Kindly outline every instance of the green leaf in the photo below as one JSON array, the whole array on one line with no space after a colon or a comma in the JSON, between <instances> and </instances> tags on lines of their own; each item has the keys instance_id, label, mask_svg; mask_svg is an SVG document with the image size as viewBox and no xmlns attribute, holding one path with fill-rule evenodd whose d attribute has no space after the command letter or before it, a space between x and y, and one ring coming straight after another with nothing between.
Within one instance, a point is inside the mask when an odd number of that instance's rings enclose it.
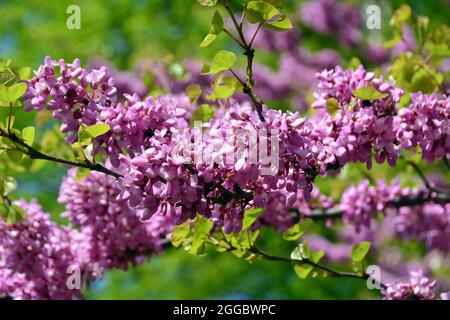
<instances>
[{"instance_id":1,"label":"green leaf","mask_svg":"<svg viewBox=\"0 0 450 320\"><path fill-rule=\"evenodd\" d=\"M95 138L102 135L106 133L110 130L110 126L108 124L104 123L97 123L97 124L90 126L84 129L87 134L93 138Z\"/></svg>"},{"instance_id":2,"label":"green leaf","mask_svg":"<svg viewBox=\"0 0 450 320\"><path fill-rule=\"evenodd\" d=\"M308 230L313 223L313 219L306 218L306 219L290 228L283 233L283 238L288 241L295 241L299 239L304 233L304 232Z\"/></svg>"},{"instance_id":3,"label":"green leaf","mask_svg":"<svg viewBox=\"0 0 450 320\"><path fill-rule=\"evenodd\" d=\"M82 147L89 145L92 141L92 137L87 133L85 129L86 129L82 124L79 128L78 133L78 141L72 144L72 148L80 152L81 155L82 153Z\"/></svg>"},{"instance_id":4,"label":"green leaf","mask_svg":"<svg viewBox=\"0 0 450 320\"><path fill-rule=\"evenodd\" d=\"M190 84L186 89L186 95L189 97L190 103L195 103L202 93L202 91L201 87L197 84Z\"/></svg>"},{"instance_id":5,"label":"green leaf","mask_svg":"<svg viewBox=\"0 0 450 320\"><path fill-rule=\"evenodd\" d=\"M443 79L441 74L433 74L429 71L423 68L416 72L413 76L411 80L411 91L416 92L420 91L423 93L431 93L435 91L441 83Z\"/></svg>"},{"instance_id":6,"label":"green leaf","mask_svg":"<svg viewBox=\"0 0 450 320\"><path fill-rule=\"evenodd\" d=\"M298 248L301 256L304 259L310 259L312 254L312 252L309 247L309 245L305 240L303 243L299 244Z\"/></svg>"},{"instance_id":7,"label":"green leaf","mask_svg":"<svg viewBox=\"0 0 450 320\"><path fill-rule=\"evenodd\" d=\"M281 8L283 4L283 0L263 0L268 3L269 3L279 9Z\"/></svg>"},{"instance_id":8,"label":"green leaf","mask_svg":"<svg viewBox=\"0 0 450 320\"><path fill-rule=\"evenodd\" d=\"M298 277L299 277L302 279L303 279L307 278L310 273L313 269L313 266L306 264L298 264L294 265L294 270Z\"/></svg>"},{"instance_id":9,"label":"green leaf","mask_svg":"<svg viewBox=\"0 0 450 320\"><path fill-rule=\"evenodd\" d=\"M410 6L406 4L402 4L394 13L391 19L391 24L397 27L399 27L411 17L412 11Z\"/></svg>"},{"instance_id":10,"label":"green leaf","mask_svg":"<svg viewBox=\"0 0 450 320\"><path fill-rule=\"evenodd\" d=\"M281 16L273 21L267 22L263 24L263 27L274 31L284 31L292 29L292 24L290 20L287 16L283 15L281 15Z\"/></svg>"},{"instance_id":11,"label":"green leaf","mask_svg":"<svg viewBox=\"0 0 450 320\"><path fill-rule=\"evenodd\" d=\"M23 158L23 153L19 151L15 150L7 150L6 152L8 156L13 162L17 163L17 164L21 162Z\"/></svg>"},{"instance_id":12,"label":"green leaf","mask_svg":"<svg viewBox=\"0 0 450 320\"><path fill-rule=\"evenodd\" d=\"M202 73L205 74L212 74L227 70L231 68L234 64L236 61L236 55L232 52L224 50L221 50L214 56L211 62L211 63L207 69L202 68ZM206 64L204 67L207 66Z\"/></svg>"},{"instance_id":13,"label":"green leaf","mask_svg":"<svg viewBox=\"0 0 450 320\"><path fill-rule=\"evenodd\" d=\"M303 258L300 251L299 246L298 246L291 252L290 257L291 259L296 260L303 260Z\"/></svg>"},{"instance_id":14,"label":"green leaf","mask_svg":"<svg viewBox=\"0 0 450 320\"><path fill-rule=\"evenodd\" d=\"M291 254L291 259L298 260L302 260L307 259L315 263L319 263L320 259L324 256L324 250L316 251L312 251L309 247L308 243L305 241L295 248ZM314 267L308 264L304 263L299 263L294 265L294 270L299 277L303 279L307 277L314 268Z\"/></svg>"},{"instance_id":15,"label":"green leaf","mask_svg":"<svg viewBox=\"0 0 450 320\"><path fill-rule=\"evenodd\" d=\"M12 206L8 206L8 214L6 218L6 223L10 224L14 224L23 220L26 216L25 212L21 207L14 205Z\"/></svg>"},{"instance_id":16,"label":"green leaf","mask_svg":"<svg viewBox=\"0 0 450 320\"><path fill-rule=\"evenodd\" d=\"M208 7L214 6L216 5L218 0L197 0L198 3L203 6L210 6Z\"/></svg>"},{"instance_id":17,"label":"green leaf","mask_svg":"<svg viewBox=\"0 0 450 320\"><path fill-rule=\"evenodd\" d=\"M0 195L2 195L6 196L11 192L16 189L17 185L17 183L14 177L8 176L3 180L1 181L0 188Z\"/></svg>"},{"instance_id":18,"label":"green leaf","mask_svg":"<svg viewBox=\"0 0 450 320\"><path fill-rule=\"evenodd\" d=\"M1 106L9 106L9 99L8 88L4 85L0 84L0 96Z\"/></svg>"},{"instance_id":19,"label":"green leaf","mask_svg":"<svg viewBox=\"0 0 450 320\"><path fill-rule=\"evenodd\" d=\"M250 1L247 5L245 11L245 16L248 21L253 24L256 23L262 23L270 20L274 18L275 16L280 15L280 11L276 7L271 4L264 1Z\"/></svg>"},{"instance_id":20,"label":"green leaf","mask_svg":"<svg viewBox=\"0 0 450 320\"><path fill-rule=\"evenodd\" d=\"M326 253L322 250L318 250L320 251L312 251L311 254L311 258L309 259L315 263L319 263L319 262L321 259L325 254Z\"/></svg>"},{"instance_id":21,"label":"green leaf","mask_svg":"<svg viewBox=\"0 0 450 320\"><path fill-rule=\"evenodd\" d=\"M380 92L375 88L371 86L364 86L356 89L352 92L353 96L357 97L363 100L375 100L387 97L388 95L389 94L384 94Z\"/></svg>"},{"instance_id":22,"label":"green leaf","mask_svg":"<svg viewBox=\"0 0 450 320\"><path fill-rule=\"evenodd\" d=\"M31 72L31 68L29 67L23 67L18 70L18 74L20 79L23 80L29 79L29 78Z\"/></svg>"},{"instance_id":23,"label":"green leaf","mask_svg":"<svg viewBox=\"0 0 450 320\"><path fill-rule=\"evenodd\" d=\"M210 45L217 37L222 31L223 29L223 20L221 15L219 11L215 11L211 24L210 30L203 40L200 45L200 47L206 47Z\"/></svg>"},{"instance_id":24,"label":"green leaf","mask_svg":"<svg viewBox=\"0 0 450 320\"><path fill-rule=\"evenodd\" d=\"M190 232L190 224L188 223L182 223L184 224L177 225L173 228L170 240L173 246L178 247L181 245L188 236Z\"/></svg>"},{"instance_id":25,"label":"green leaf","mask_svg":"<svg viewBox=\"0 0 450 320\"><path fill-rule=\"evenodd\" d=\"M206 47L210 45L217 37L217 35L209 33L209 35L208 33L200 44L200 47Z\"/></svg>"},{"instance_id":26,"label":"green leaf","mask_svg":"<svg viewBox=\"0 0 450 320\"><path fill-rule=\"evenodd\" d=\"M215 11L212 21L210 30L210 34L212 34L217 35L221 33L223 29L223 20L221 15L219 11Z\"/></svg>"},{"instance_id":27,"label":"green leaf","mask_svg":"<svg viewBox=\"0 0 450 320\"><path fill-rule=\"evenodd\" d=\"M357 244L352 248L351 255L352 260L356 262L359 262L363 260L369 251L372 243L365 241Z\"/></svg>"},{"instance_id":28,"label":"green leaf","mask_svg":"<svg viewBox=\"0 0 450 320\"><path fill-rule=\"evenodd\" d=\"M196 121L207 122L214 116L215 110L215 105L201 104L196 109L193 114L191 118L191 123L193 123Z\"/></svg>"},{"instance_id":29,"label":"green leaf","mask_svg":"<svg viewBox=\"0 0 450 320\"><path fill-rule=\"evenodd\" d=\"M248 210L247 209L244 213L243 224L243 230L246 230L263 214L264 210L265 209L257 208L252 208Z\"/></svg>"},{"instance_id":30,"label":"green leaf","mask_svg":"<svg viewBox=\"0 0 450 320\"><path fill-rule=\"evenodd\" d=\"M218 74L220 75L215 81L213 85L213 92L206 97L207 99L212 100L223 99L227 99L231 97L237 90L242 90L242 86L236 79L229 77L223 77L223 74Z\"/></svg>"},{"instance_id":31,"label":"green leaf","mask_svg":"<svg viewBox=\"0 0 450 320\"><path fill-rule=\"evenodd\" d=\"M214 225L212 221L198 214L195 220L195 226L193 231L194 233L194 235L209 235L210 232Z\"/></svg>"},{"instance_id":32,"label":"green leaf","mask_svg":"<svg viewBox=\"0 0 450 320\"><path fill-rule=\"evenodd\" d=\"M16 101L18 99L25 93L27 88L27 84L23 82L18 82L9 87L8 88L9 103L10 102Z\"/></svg>"},{"instance_id":33,"label":"green leaf","mask_svg":"<svg viewBox=\"0 0 450 320\"><path fill-rule=\"evenodd\" d=\"M35 136L35 128L31 126L27 127L22 130L22 138L25 142L27 144L30 146L33 144Z\"/></svg>"},{"instance_id":34,"label":"green leaf","mask_svg":"<svg viewBox=\"0 0 450 320\"><path fill-rule=\"evenodd\" d=\"M90 170L86 168L77 168L76 173L76 177L75 175L76 180L80 181L81 180L88 176L90 174Z\"/></svg>"},{"instance_id":35,"label":"green leaf","mask_svg":"<svg viewBox=\"0 0 450 320\"><path fill-rule=\"evenodd\" d=\"M191 254L199 256L199 255L203 255L205 254L205 250L206 238L204 237L194 237L189 247L188 248L189 250L187 251Z\"/></svg>"},{"instance_id":36,"label":"green leaf","mask_svg":"<svg viewBox=\"0 0 450 320\"><path fill-rule=\"evenodd\" d=\"M333 116L340 110L338 100L335 98L330 98L326 100L326 106L328 113L332 116Z\"/></svg>"}]
</instances>

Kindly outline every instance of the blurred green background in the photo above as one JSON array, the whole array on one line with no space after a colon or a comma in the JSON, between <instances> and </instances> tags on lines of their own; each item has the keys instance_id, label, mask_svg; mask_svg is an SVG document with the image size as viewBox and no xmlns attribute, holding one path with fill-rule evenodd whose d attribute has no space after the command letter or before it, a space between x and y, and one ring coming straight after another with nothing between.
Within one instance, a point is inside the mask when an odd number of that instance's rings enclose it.
<instances>
[{"instance_id":1,"label":"blurred green background","mask_svg":"<svg viewBox=\"0 0 450 320\"><path fill-rule=\"evenodd\" d=\"M198 45L208 31L213 10L198 6L195 0L87 0L83 1L65 0L52 1L44 0L0 0L0 58L12 58L15 65L36 68L46 55L70 61L78 56L85 65L91 58L100 57L112 62L118 69L132 69L136 61L144 57L179 60L189 58L200 60L210 58L214 52L222 48L237 49L224 35L207 49L201 49ZM128 271L109 271L103 280L95 283L87 293L87 298L98 299L202 299L206 298L263 299L349 299L378 297L365 288L364 283L352 280L317 279L299 280L289 265L263 261L257 261L252 264L228 254L213 254L203 257L195 257L183 252L169 250L144 264ZM23 172L17 174L19 185L14 197L38 198L46 210L52 213L55 219L64 222L58 217L63 208L57 204L56 199L60 181L66 169L50 163L37 173ZM405 1L411 4L415 12L430 16L432 23L447 22L448 10L443 1ZM261 246L269 251L287 255L292 249L273 232L265 230ZM305 45L315 48L333 47L338 49L344 57L351 57L352 53L347 52L328 38L315 36L305 39ZM68 5L78 5L81 10L81 30L70 30L66 28L67 10ZM286 0L284 11L294 16L300 1ZM21 113L15 116L20 123L30 123L34 121L35 113ZM320 182L325 191L335 188L331 180ZM395 8L404 1L380 1ZM51 128L52 122L46 122L46 126L39 129L37 140L45 129ZM377 171L388 175L386 169L380 167ZM347 178L350 182L354 178L350 173ZM240 1L232 1L236 7Z\"/></svg>"}]
</instances>

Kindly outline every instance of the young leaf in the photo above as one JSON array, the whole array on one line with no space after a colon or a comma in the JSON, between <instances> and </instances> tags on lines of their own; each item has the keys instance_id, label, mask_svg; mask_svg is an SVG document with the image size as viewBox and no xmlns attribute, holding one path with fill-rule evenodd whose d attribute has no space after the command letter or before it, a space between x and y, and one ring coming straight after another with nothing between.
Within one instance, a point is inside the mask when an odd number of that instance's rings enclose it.
<instances>
[{"instance_id":1,"label":"young leaf","mask_svg":"<svg viewBox=\"0 0 450 320\"><path fill-rule=\"evenodd\" d=\"M191 103L195 103L196 101L200 96L202 92L202 91L201 87L197 84L190 84L186 89L186 95L188 96Z\"/></svg>"},{"instance_id":2,"label":"young leaf","mask_svg":"<svg viewBox=\"0 0 450 320\"><path fill-rule=\"evenodd\" d=\"M203 40L200 45L200 47L206 47L210 45L217 37L222 31L223 29L223 20L221 15L219 11L215 11L211 24L210 30Z\"/></svg>"},{"instance_id":3,"label":"young leaf","mask_svg":"<svg viewBox=\"0 0 450 320\"><path fill-rule=\"evenodd\" d=\"M252 208L244 212L243 225L242 229L245 230L247 230L261 215L264 211L264 209L258 208Z\"/></svg>"},{"instance_id":4,"label":"young leaf","mask_svg":"<svg viewBox=\"0 0 450 320\"><path fill-rule=\"evenodd\" d=\"M215 105L202 104L201 105L197 107L193 114L191 119L191 123L193 123L196 121L207 122L214 116L215 110Z\"/></svg>"},{"instance_id":5,"label":"young leaf","mask_svg":"<svg viewBox=\"0 0 450 320\"><path fill-rule=\"evenodd\" d=\"M202 67L202 73L205 74L212 74L227 70L231 68L234 64L236 61L236 55L232 52L224 50L221 50L214 56L209 67L204 69Z\"/></svg>"},{"instance_id":6,"label":"young leaf","mask_svg":"<svg viewBox=\"0 0 450 320\"><path fill-rule=\"evenodd\" d=\"M9 103L10 102L16 101L18 99L25 93L27 88L27 84L23 82L18 82L9 87L8 88Z\"/></svg>"},{"instance_id":7,"label":"young leaf","mask_svg":"<svg viewBox=\"0 0 450 320\"><path fill-rule=\"evenodd\" d=\"M328 113L332 116L334 116L339 110L339 104L337 99L335 98L330 98L326 100L326 106Z\"/></svg>"},{"instance_id":8,"label":"young leaf","mask_svg":"<svg viewBox=\"0 0 450 320\"><path fill-rule=\"evenodd\" d=\"M353 247L351 253L351 257L354 262L359 262L363 260L369 251L371 244L370 242L365 241L357 244Z\"/></svg>"},{"instance_id":9,"label":"young leaf","mask_svg":"<svg viewBox=\"0 0 450 320\"><path fill-rule=\"evenodd\" d=\"M28 79L31 72L31 68L29 67L23 67L18 70L19 79L24 80Z\"/></svg>"},{"instance_id":10,"label":"young leaf","mask_svg":"<svg viewBox=\"0 0 450 320\"><path fill-rule=\"evenodd\" d=\"M212 21L211 25L210 34L212 34L217 35L221 33L223 29L223 20L221 15L219 11L215 11Z\"/></svg>"},{"instance_id":11,"label":"young leaf","mask_svg":"<svg viewBox=\"0 0 450 320\"><path fill-rule=\"evenodd\" d=\"M210 45L217 37L217 35L209 33L208 33L200 44L200 47L206 47Z\"/></svg>"},{"instance_id":12,"label":"young leaf","mask_svg":"<svg viewBox=\"0 0 450 320\"><path fill-rule=\"evenodd\" d=\"M283 15L280 16L280 17L271 21L264 23L263 26L267 29L269 29L275 31L284 31L292 29L292 24L290 20L287 16Z\"/></svg>"},{"instance_id":13,"label":"young leaf","mask_svg":"<svg viewBox=\"0 0 450 320\"><path fill-rule=\"evenodd\" d=\"M104 123L98 123L96 124L91 126L84 129L87 134L93 138L95 138L102 135L106 133L110 130L110 126L108 124Z\"/></svg>"},{"instance_id":14,"label":"young leaf","mask_svg":"<svg viewBox=\"0 0 450 320\"><path fill-rule=\"evenodd\" d=\"M391 19L391 25L398 27L402 25L405 22L411 17L412 11L410 6L406 4L402 4L394 13Z\"/></svg>"},{"instance_id":15,"label":"young leaf","mask_svg":"<svg viewBox=\"0 0 450 320\"><path fill-rule=\"evenodd\" d=\"M5 86L1 84L0 85L0 106L9 106L9 99L8 88Z\"/></svg>"},{"instance_id":16,"label":"young leaf","mask_svg":"<svg viewBox=\"0 0 450 320\"><path fill-rule=\"evenodd\" d=\"M189 247L187 248L189 248L188 252L191 254L198 256L206 254L205 253L205 249L206 239L203 237L194 237Z\"/></svg>"},{"instance_id":17,"label":"young leaf","mask_svg":"<svg viewBox=\"0 0 450 320\"><path fill-rule=\"evenodd\" d=\"M35 128L31 126L27 127L22 130L22 137L26 144L27 143L30 147L33 144L35 136Z\"/></svg>"},{"instance_id":18,"label":"young leaf","mask_svg":"<svg viewBox=\"0 0 450 320\"><path fill-rule=\"evenodd\" d=\"M375 88L371 86L364 86L356 89L352 92L353 96L357 97L363 100L375 100L387 97L388 95L389 94L384 94L380 92Z\"/></svg>"},{"instance_id":19,"label":"young leaf","mask_svg":"<svg viewBox=\"0 0 450 320\"><path fill-rule=\"evenodd\" d=\"M193 232L197 235L208 235L213 227L213 225L214 225L212 221L199 215L198 215L195 221L195 226Z\"/></svg>"},{"instance_id":20,"label":"young leaf","mask_svg":"<svg viewBox=\"0 0 450 320\"><path fill-rule=\"evenodd\" d=\"M302 279L303 279L307 278L310 273L313 269L313 266L306 264L298 264L294 265L294 270L298 277L299 277Z\"/></svg>"},{"instance_id":21,"label":"young leaf","mask_svg":"<svg viewBox=\"0 0 450 320\"><path fill-rule=\"evenodd\" d=\"M8 206L8 214L6 218L6 223L10 224L14 224L23 220L26 216L25 212L21 207L14 205L12 206Z\"/></svg>"},{"instance_id":22,"label":"young leaf","mask_svg":"<svg viewBox=\"0 0 450 320\"><path fill-rule=\"evenodd\" d=\"M208 6L210 7L216 5L218 0L197 0L198 3L203 6Z\"/></svg>"},{"instance_id":23,"label":"young leaf","mask_svg":"<svg viewBox=\"0 0 450 320\"><path fill-rule=\"evenodd\" d=\"M170 240L173 246L178 247L179 247L188 236L190 232L190 224L188 223L182 223L184 224L177 225L173 228Z\"/></svg>"},{"instance_id":24,"label":"young leaf","mask_svg":"<svg viewBox=\"0 0 450 320\"><path fill-rule=\"evenodd\" d=\"M283 233L283 238L288 241L295 241L302 236L304 232L308 230L311 225L313 224L313 220L308 218L306 218L306 219L287 230Z\"/></svg>"},{"instance_id":25,"label":"young leaf","mask_svg":"<svg viewBox=\"0 0 450 320\"><path fill-rule=\"evenodd\" d=\"M248 21L253 24L256 23L263 23L270 20L276 16L280 15L280 11L276 7L269 3L264 1L250 1L247 5L245 11L245 16Z\"/></svg>"},{"instance_id":26,"label":"young leaf","mask_svg":"<svg viewBox=\"0 0 450 320\"><path fill-rule=\"evenodd\" d=\"M23 158L23 153L19 151L15 150L7 150L6 152L8 156L13 162L17 164L21 162Z\"/></svg>"}]
</instances>

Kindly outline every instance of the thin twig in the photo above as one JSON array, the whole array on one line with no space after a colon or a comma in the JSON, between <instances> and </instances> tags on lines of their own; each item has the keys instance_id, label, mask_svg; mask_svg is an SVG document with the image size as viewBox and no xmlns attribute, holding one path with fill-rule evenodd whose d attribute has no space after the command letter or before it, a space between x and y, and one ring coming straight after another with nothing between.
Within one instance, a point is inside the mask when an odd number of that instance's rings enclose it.
<instances>
[{"instance_id":1,"label":"thin twig","mask_svg":"<svg viewBox=\"0 0 450 320\"><path fill-rule=\"evenodd\" d=\"M25 150L19 150L33 159L39 159L59 163L70 166L84 168L89 169L93 171L97 171L112 176L120 179L121 175L117 173L110 170L98 163L84 162L79 162L67 160L51 156L43 153L34 148L26 143L18 137L13 133L8 133L1 129L0 130L0 135L8 139L12 142L22 147Z\"/></svg>"},{"instance_id":2,"label":"thin twig","mask_svg":"<svg viewBox=\"0 0 450 320\"><path fill-rule=\"evenodd\" d=\"M259 23L259 24L249 44L250 47L252 47L252 45L259 31L263 24L264 23Z\"/></svg>"},{"instance_id":3,"label":"thin twig","mask_svg":"<svg viewBox=\"0 0 450 320\"><path fill-rule=\"evenodd\" d=\"M238 39L229 31L225 28L223 28L223 31L234 41L241 47L244 49L246 48L244 44Z\"/></svg>"},{"instance_id":4,"label":"thin twig","mask_svg":"<svg viewBox=\"0 0 450 320\"><path fill-rule=\"evenodd\" d=\"M255 246L250 248L250 252L254 253L258 255L267 260L274 261L287 262L293 264L301 265L304 264L309 265L315 268L326 272L329 276L339 278L353 278L365 281L371 277L365 272L361 274L349 272L344 272L335 270L323 265L314 262L308 259L303 259L301 260L278 256L273 255L262 250ZM382 288L386 288L386 284L380 283Z\"/></svg>"},{"instance_id":5,"label":"thin twig","mask_svg":"<svg viewBox=\"0 0 450 320\"><path fill-rule=\"evenodd\" d=\"M404 159L407 164L410 165L419 176L423 182L425 186L428 190L440 193L443 193L450 194L450 190L445 190L432 185L428 180L425 175L422 171L420 167L414 162L410 160L406 159Z\"/></svg>"},{"instance_id":6,"label":"thin twig","mask_svg":"<svg viewBox=\"0 0 450 320\"><path fill-rule=\"evenodd\" d=\"M246 78L247 78L245 83L231 70L230 70L241 83L243 86L243 92L247 95L259 117L260 121L264 122L265 121L262 110L263 110L263 103L256 95L253 91L252 88L254 84L253 75L253 62L255 50L252 48L252 44L255 37L261 25L261 23L258 28L249 45L246 40L243 32L242 23L238 23L233 13L229 4L224 0L223 5L229 14L232 20L236 30L239 36L240 40L233 36L228 30L224 31L237 43L244 49L244 54L247 59Z\"/></svg>"}]
</instances>

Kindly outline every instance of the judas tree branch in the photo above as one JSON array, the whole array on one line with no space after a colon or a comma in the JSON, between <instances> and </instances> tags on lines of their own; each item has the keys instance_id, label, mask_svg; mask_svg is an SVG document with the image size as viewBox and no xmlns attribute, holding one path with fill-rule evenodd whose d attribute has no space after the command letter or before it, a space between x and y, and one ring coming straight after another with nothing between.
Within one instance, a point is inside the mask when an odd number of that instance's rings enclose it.
<instances>
[{"instance_id":1,"label":"judas tree branch","mask_svg":"<svg viewBox=\"0 0 450 320\"><path fill-rule=\"evenodd\" d=\"M278 256L273 255L262 250L255 246L249 249L251 250L249 251L267 260L272 261L277 261L300 265L309 265L317 269L324 271L328 276L338 278L352 278L361 280L366 281L371 276L365 272L361 274L350 272L344 272L335 270L323 265L314 262L308 259L303 259L301 260ZM386 288L386 284L380 283L381 288Z\"/></svg>"},{"instance_id":2,"label":"judas tree branch","mask_svg":"<svg viewBox=\"0 0 450 320\"><path fill-rule=\"evenodd\" d=\"M84 162L79 162L67 160L59 158L45 154L34 148L26 143L13 133L9 133L0 128L0 135L8 139L12 142L23 148L19 150L33 159L39 159L59 163L70 166L75 167L85 168L93 171L97 171L112 176L120 179L121 175L117 173L110 170L98 163Z\"/></svg>"},{"instance_id":3,"label":"judas tree branch","mask_svg":"<svg viewBox=\"0 0 450 320\"><path fill-rule=\"evenodd\" d=\"M398 208L406 206L415 206L424 204L428 202L443 204L450 203L450 196L445 194L438 194L438 195L431 197L428 195L422 195L418 197L402 197L396 200L391 201L386 203L386 207L391 207ZM304 216L316 220L322 220L332 218L339 218L343 216L343 211L339 207L335 207L325 210L313 210L312 215Z\"/></svg>"},{"instance_id":4,"label":"judas tree branch","mask_svg":"<svg viewBox=\"0 0 450 320\"><path fill-rule=\"evenodd\" d=\"M243 88L243 92L247 95L259 117L260 121L264 122L265 120L262 110L263 110L263 104L261 100L255 94L252 89L254 83L253 76L253 62L255 50L252 47L253 41L256 35L260 28L259 25L250 43L246 41L243 31L242 24L238 23L232 11L230 6L227 1L223 1L223 5L228 12L233 22L235 28L239 36L240 40L235 37L227 30L224 31L232 39L244 50L244 54L247 59L246 78L246 82L242 81L233 71L232 73L238 80L242 84Z\"/></svg>"}]
</instances>

